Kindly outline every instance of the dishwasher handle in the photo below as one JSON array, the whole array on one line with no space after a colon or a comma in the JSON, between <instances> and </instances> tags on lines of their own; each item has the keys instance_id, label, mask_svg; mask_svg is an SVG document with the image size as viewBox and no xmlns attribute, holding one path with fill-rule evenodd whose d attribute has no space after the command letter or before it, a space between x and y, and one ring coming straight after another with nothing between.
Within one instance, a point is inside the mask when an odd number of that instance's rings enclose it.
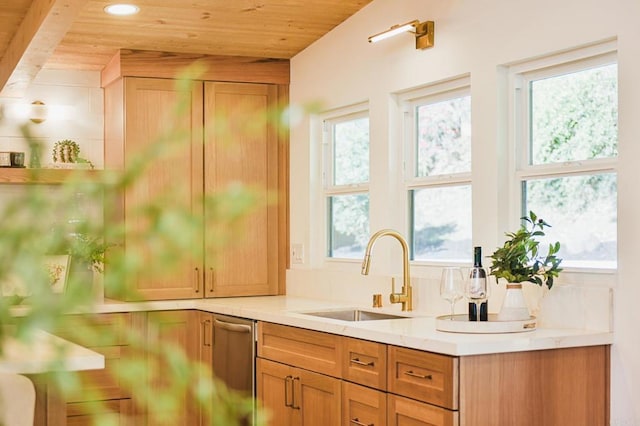
<instances>
[{"instance_id":1,"label":"dishwasher handle","mask_svg":"<svg viewBox=\"0 0 640 426\"><path fill-rule=\"evenodd\" d=\"M214 327L218 327L225 330L233 332L244 333L251 333L252 329L251 325L233 323L222 321L214 317Z\"/></svg>"}]
</instances>

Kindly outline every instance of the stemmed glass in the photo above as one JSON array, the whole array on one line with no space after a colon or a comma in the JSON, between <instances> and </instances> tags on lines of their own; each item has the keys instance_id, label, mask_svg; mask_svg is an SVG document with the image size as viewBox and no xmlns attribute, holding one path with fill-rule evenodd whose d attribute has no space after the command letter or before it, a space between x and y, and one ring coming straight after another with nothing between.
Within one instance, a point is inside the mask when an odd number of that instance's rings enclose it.
<instances>
[{"instance_id":1,"label":"stemmed glass","mask_svg":"<svg viewBox=\"0 0 640 426\"><path fill-rule=\"evenodd\" d=\"M455 303L463 298L465 290L464 287L464 281L462 271L460 267L445 267L442 272L440 287L440 294L443 299L449 301L451 308L451 320L454 320Z\"/></svg>"}]
</instances>

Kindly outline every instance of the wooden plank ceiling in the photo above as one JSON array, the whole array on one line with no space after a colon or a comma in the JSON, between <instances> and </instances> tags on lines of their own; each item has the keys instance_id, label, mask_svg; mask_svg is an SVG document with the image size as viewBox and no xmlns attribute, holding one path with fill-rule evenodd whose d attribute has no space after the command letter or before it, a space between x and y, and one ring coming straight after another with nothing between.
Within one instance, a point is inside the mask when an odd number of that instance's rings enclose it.
<instances>
[{"instance_id":1,"label":"wooden plank ceiling","mask_svg":"<svg viewBox=\"0 0 640 426\"><path fill-rule=\"evenodd\" d=\"M129 17L112 17L103 12L104 7L117 1L89 0L8 0L0 2L0 89L5 97L26 87L41 68L87 70L101 70L119 49L128 49L220 55L289 59L373 0L130 0L141 8L139 13Z\"/></svg>"}]
</instances>

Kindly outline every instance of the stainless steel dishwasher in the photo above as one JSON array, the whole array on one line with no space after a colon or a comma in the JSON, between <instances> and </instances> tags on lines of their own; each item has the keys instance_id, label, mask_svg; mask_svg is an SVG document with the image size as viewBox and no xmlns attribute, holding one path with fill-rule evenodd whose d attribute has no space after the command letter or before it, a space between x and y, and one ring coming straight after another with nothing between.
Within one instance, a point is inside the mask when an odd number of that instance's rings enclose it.
<instances>
[{"instance_id":1,"label":"stainless steel dishwasher","mask_svg":"<svg viewBox=\"0 0 640 426\"><path fill-rule=\"evenodd\" d=\"M230 388L255 398L255 354L256 350L255 327L255 321L226 315L213 314L213 358L212 362L214 374Z\"/></svg>"}]
</instances>

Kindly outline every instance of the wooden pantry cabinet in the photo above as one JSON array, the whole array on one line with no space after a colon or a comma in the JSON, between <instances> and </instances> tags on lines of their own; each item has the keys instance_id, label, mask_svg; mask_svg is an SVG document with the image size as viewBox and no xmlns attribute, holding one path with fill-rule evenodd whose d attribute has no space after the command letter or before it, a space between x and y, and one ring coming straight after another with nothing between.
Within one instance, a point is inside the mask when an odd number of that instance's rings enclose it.
<instances>
[{"instance_id":1,"label":"wooden pantry cabinet","mask_svg":"<svg viewBox=\"0 0 640 426\"><path fill-rule=\"evenodd\" d=\"M560 426L571 424L598 426L607 424L609 413L609 345L455 357L277 324L258 322L257 397L274 417L271 425L290 424L312 424L314 416L324 416L325 424L389 426L419 425L430 426L533 426L537 425ZM303 394L298 389L308 373L323 377L324 382L332 385ZM341 420L326 422L328 409Z\"/></svg>"},{"instance_id":2,"label":"wooden pantry cabinet","mask_svg":"<svg viewBox=\"0 0 640 426\"><path fill-rule=\"evenodd\" d=\"M105 168L119 170L128 169L141 158L152 159L132 185L115 200L108 200L109 206L115 206L110 217L125 225L123 237L113 242L120 252L112 252L112 256L123 254L148 266L145 272L131 278L132 286L128 294L106 287L106 296L115 298L151 300L279 294L283 290L287 248L286 229L288 151L283 129L275 119L277 107L286 101L287 89L285 85L261 83L227 83L195 81L179 85L174 79L122 77L105 86ZM180 207L204 224L204 233L196 243L195 255L187 255L190 247L181 249L178 241L175 256L158 255L158 248L169 244L160 237L150 241L144 234L152 227L170 226L171 221L180 222L181 218L163 217L161 208L152 217L139 215L139 208L152 202ZM245 222L219 220L235 215L234 207L247 200L241 199L230 205L211 199L216 194L226 191L232 193L239 183L251 189L254 198L250 206L251 211Z\"/></svg>"}]
</instances>

